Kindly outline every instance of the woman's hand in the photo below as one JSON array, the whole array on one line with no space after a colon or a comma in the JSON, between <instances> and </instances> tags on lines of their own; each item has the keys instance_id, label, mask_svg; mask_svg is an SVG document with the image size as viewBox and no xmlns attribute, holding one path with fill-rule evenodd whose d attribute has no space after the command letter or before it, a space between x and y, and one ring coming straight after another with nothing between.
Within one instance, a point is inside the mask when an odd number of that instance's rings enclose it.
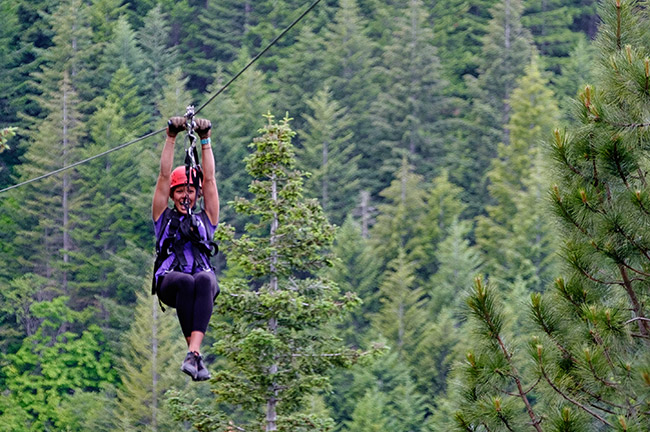
<instances>
[{"instance_id":1,"label":"woman's hand","mask_svg":"<svg viewBox=\"0 0 650 432\"><path fill-rule=\"evenodd\" d=\"M211 135L211 130L212 126L210 121L206 119L197 118L193 121L195 121L195 126L194 128L197 133L201 139L209 138Z\"/></svg>"},{"instance_id":2,"label":"woman's hand","mask_svg":"<svg viewBox=\"0 0 650 432\"><path fill-rule=\"evenodd\" d=\"M178 116L172 117L168 120L167 133L168 136L174 138L180 132L186 130L186 121L185 117Z\"/></svg>"}]
</instances>

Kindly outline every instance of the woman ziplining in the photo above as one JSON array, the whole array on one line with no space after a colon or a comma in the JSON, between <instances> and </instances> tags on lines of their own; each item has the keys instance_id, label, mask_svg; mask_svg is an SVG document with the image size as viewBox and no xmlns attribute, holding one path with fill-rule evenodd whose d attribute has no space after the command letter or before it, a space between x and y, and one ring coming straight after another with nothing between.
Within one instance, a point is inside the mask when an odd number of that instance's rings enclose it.
<instances>
[{"instance_id":1,"label":"woman ziplining","mask_svg":"<svg viewBox=\"0 0 650 432\"><path fill-rule=\"evenodd\" d=\"M188 351L180 370L191 376L194 381L203 381L211 378L200 353L200 347L212 314L214 301L219 292L215 274L209 258L216 253L216 245L212 240L219 218L219 198L215 175L215 164L211 146L211 122L204 119L193 119L193 110L188 109L187 117L172 117L168 122L166 139L160 159L160 170L153 197L152 214L157 241L156 248L158 255L154 266L153 293L157 294L160 302L176 309L180 325L188 347ZM185 130L192 143L186 152L185 165L172 169L176 135ZM202 166L197 164L197 153L194 144L194 131L201 139ZM196 201L203 195L203 208L195 213ZM170 199L173 207L168 206Z\"/></svg>"}]
</instances>

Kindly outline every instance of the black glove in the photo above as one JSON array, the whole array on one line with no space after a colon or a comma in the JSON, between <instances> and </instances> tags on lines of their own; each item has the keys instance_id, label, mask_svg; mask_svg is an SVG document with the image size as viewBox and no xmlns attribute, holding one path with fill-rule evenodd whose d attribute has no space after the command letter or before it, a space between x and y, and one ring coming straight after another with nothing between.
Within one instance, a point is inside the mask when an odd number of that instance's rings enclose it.
<instances>
[{"instance_id":1,"label":"black glove","mask_svg":"<svg viewBox=\"0 0 650 432\"><path fill-rule=\"evenodd\" d=\"M175 116L177 117L172 117L168 120L167 133L168 137L175 137L180 132L186 130L186 121L185 117Z\"/></svg>"},{"instance_id":2,"label":"black glove","mask_svg":"<svg viewBox=\"0 0 650 432\"><path fill-rule=\"evenodd\" d=\"M210 121L206 119L196 118L194 120L195 122L194 129L201 139L209 138L211 135L211 130L212 126Z\"/></svg>"}]
</instances>

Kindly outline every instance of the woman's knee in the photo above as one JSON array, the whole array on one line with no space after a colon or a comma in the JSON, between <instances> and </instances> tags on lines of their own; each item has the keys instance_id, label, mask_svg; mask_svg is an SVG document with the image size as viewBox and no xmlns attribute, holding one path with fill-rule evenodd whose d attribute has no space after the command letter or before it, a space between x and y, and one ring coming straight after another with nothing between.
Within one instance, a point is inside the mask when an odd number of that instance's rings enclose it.
<instances>
[{"instance_id":1,"label":"woman's knee","mask_svg":"<svg viewBox=\"0 0 650 432\"><path fill-rule=\"evenodd\" d=\"M197 293L207 293L211 294L215 298L219 291L216 280L215 273L203 271L194 275L195 289Z\"/></svg>"}]
</instances>

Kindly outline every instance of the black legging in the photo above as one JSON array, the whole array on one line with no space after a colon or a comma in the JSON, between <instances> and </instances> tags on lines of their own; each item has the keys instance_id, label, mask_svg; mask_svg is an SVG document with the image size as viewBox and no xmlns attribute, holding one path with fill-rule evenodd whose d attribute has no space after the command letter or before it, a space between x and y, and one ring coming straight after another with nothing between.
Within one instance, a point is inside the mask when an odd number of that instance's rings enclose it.
<instances>
[{"instance_id":1,"label":"black legging","mask_svg":"<svg viewBox=\"0 0 650 432\"><path fill-rule=\"evenodd\" d=\"M214 301L219 292L215 276L213 272L202 271L193 275L174 271L165 275L158 291L158 295L161 301L167 305L176 308L182 331L185 337L189 337L192 331L206 332L212 314Z\"/></svg>"}]
</instances>

